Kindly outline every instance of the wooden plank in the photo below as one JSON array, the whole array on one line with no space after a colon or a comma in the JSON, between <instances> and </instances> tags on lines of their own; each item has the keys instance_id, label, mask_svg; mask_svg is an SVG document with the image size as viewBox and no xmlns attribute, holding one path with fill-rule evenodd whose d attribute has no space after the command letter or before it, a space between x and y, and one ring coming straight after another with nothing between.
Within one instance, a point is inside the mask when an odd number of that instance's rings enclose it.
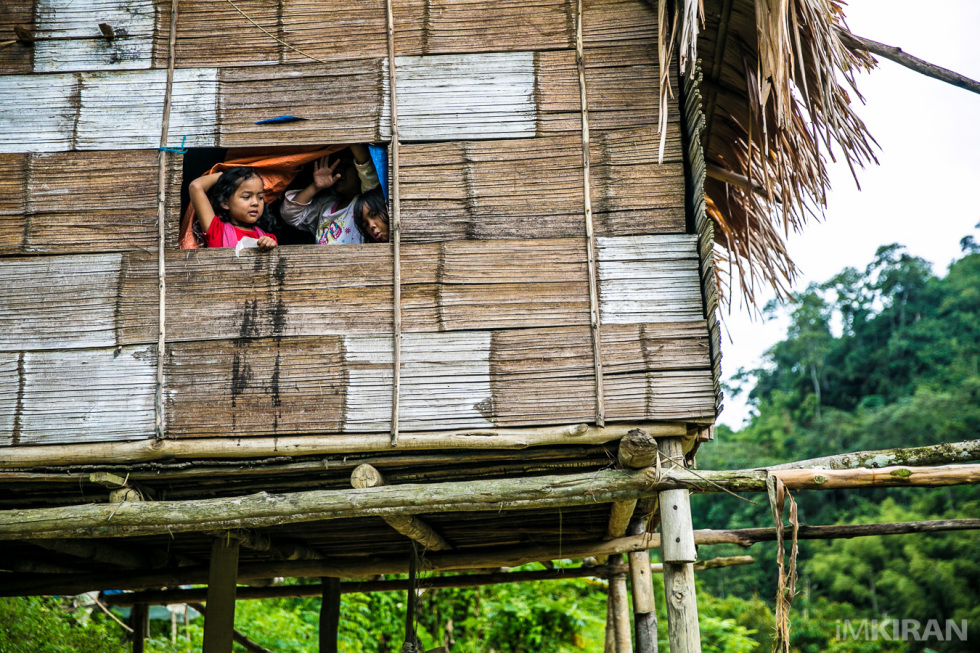
<instances>
[{"instance_id":1,"label":"wooden plank","mask_svg":"<svg viewBox=\"0 0 980 653\"><path fill-rule=\"evenodd\" d=\"M430 0L423 3L416 0L394 0L393 8L396 31L396 53L413 55L546 50L574 47L574 29L567 3L563 0L501 0L494 2L460 2L456 0Z\"/></svg>"},{"instance_id":2,"label":"wooden plank","mask_svg":"<svg viewBox=\"0 0 980 653\"><path fill-rule=\"evenodd\" d=\"M156 13L153 0L91 0L81 3L70 0L37 0L34 21L34 33L39 39L49 38L57 40L39 40L34 45L33 70L40 73L107 70L146 69L151 68ZM109 23L116 36L111 42L99 37L99 23Z\"/></svg>"},{"instance_id":3,"label":"wooden plank","mask_svg":"<svg viewBox=\"0 0 980 653\"><path fill-rule=\"evenodd\" d=\"M513 52L412 57L397 57L399 136L404 141L421 141L530 137L536 133L535 70L535 55L531 52ZM386 104L382 114L381 139L390 139L390 107ZM386 71L384 94L387 98L388 75Z\"/></svg>"},{"instance_id":4,"label":"wooden plank","mask_svg":"<svg viewBox=\"0 0 980 653\"><path fill-rule=\"evenodd\" d=\"M15 371L11 369L11 355L6 353L0 361L0 425L9 424L12 428L0 430L0 447L15 444L52 444L86 441L114 441L150 438L154 430L155 354L150 346L27 352L18 355Z\"/></svg>"},{"instance_id":5,"label":"wooden plank","mask_svg":"<svg viewBox=\"0 0 980 653\"><path fill-rule=\"evenodd\" d=\"M381 129L387 130L387 118L382 118L382 63L378 58L360 61L343 61L343 65L327 66L319 64L223 69L218 74L220 93L218 115L220 147L271 145L367 142L382 140ZM283 124L257 125L253 123L285 114L306 118L304 121Z\"/></svg>"}]
</instances>

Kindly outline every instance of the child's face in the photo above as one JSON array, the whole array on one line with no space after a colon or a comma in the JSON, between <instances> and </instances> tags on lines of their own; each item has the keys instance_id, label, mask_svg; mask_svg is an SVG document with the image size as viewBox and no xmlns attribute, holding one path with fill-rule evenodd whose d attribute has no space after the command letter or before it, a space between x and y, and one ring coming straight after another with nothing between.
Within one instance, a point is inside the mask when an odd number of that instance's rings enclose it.
<instances>
[{"instance_id":1,"label":"child's face","mask_svg":"<svg viewBox=\"0 0 980 653\"><path fill-rule=\"evenodd\" d=\"M340 173L341 178L334 183L333 190L339 196L348 198L352 198L361 193L361 183L359 175L353 162L347 163L342 161L336 172Z\"/></svg>"},{"instance_id":2,"label":"child's face","mask_svg":"<svg viewBox=\"0 0 980 653\"><path fill-rule=\"evenodd\" d=\"M362 207L362 216L363 222L368 232L375 241L380 242L388 242L389 236L389 226L384 217L372 211L366 203Z\"/></svg>"},{"instance_id":3,"label":"child's face","mask_svg":"<svg viewBox=\"0 0 980 653\"><path fill-rule=\"evenodd\" d=\"M239 226L248 227L253 226L263 214L264 206L264 187L262 179L257 174L241 182L228 202L222 203L222 207L228 211L232 223Z\"/></svg>"}]
</instances>

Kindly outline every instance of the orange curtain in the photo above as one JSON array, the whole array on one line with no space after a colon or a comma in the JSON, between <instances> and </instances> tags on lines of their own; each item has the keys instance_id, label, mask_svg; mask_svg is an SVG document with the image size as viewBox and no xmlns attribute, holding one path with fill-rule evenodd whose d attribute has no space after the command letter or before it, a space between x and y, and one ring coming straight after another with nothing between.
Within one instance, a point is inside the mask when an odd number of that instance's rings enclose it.
<instances>
[{"instance_id":1,"label":"orange curtain","mask_svg":"<svg viewBox=\"0 0 980 653\"><path fill-rule=\"evenodd\" d=\"M348 145L332 145L330 146L306 146L290 148L237 148L228 150L225 161L214 165L206 174L227 170L234 167L245 166L254 168L263 180L266 203L274 201L280 197L305 164L345 148ZM180 224L179 241L180 249L192 249L204 247L204 241L195 217L195 213L192 205L188 205Z\"/></svg>"}]
</instances>

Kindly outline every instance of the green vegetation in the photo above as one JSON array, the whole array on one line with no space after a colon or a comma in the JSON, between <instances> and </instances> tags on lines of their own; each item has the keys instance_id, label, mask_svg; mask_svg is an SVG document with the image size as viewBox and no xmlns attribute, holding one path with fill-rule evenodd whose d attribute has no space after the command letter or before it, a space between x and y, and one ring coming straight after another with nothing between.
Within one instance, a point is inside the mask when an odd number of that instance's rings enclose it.
<instances>
[{"instance_id":1,"label":"green vegetation","mask_svg":"<svg viewBox=\"0 0 980 653\"><path fill-rule=\"evenodd\" d=\"M942 278L933 275L928 264L896 246L883 247L863 272L849 267L824 284L809 286L787 308L792 322L785 339L768 352L765 367L739 375L754 406L754 417L740 432L719 426L716 441L702 448L698 461L701 468L741 468L857 450L915 446L976 438L980 427L980 249L970 237L963 239L964 254ZM793 649L802 653L920 651L952 652L969 650L969 641L898 642L882 637L839 637L864 620L968 621L970 642L980 641L980 532L958 532L801 543L798 591L792 614ZM455 652L554 653L603 650L606 594L603 582L578 579L543 583L423 592L418 604L419 632L426 647L448 645ZM699 607L704 651L731 653L768 652L774 630L775 546L760 544L751 549L759 564L708 571L699 577ZM863 523L980 516L980 489L972 487L810 492L797 494L802 522L812 524ZM90 617L50 599L0 599L0 653L125 650L122 628L98 613ZM284 653L312 652L317 649L318 598L239 602L236 627L271 650ZM399 651L404 632L405 594L344 595L340 639L344 651L374 653ZM772 519L762 496L753 505L718 493L692 499L697 527L734 528L768 525ZM154 622L149 651L177 653L201 645L200 619L171 644L170 623ZM662 581L658 579L660 649L667 650ZM733 545L701 549L702 558L745 553Z\"/></svg>"}]
</instances>

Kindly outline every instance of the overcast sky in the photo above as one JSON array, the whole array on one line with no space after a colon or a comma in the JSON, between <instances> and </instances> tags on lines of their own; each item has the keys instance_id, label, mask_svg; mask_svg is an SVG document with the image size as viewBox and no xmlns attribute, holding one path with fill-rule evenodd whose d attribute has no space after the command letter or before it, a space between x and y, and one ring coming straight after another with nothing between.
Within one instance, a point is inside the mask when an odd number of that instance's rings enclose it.
<instances>
[{"instance_id":1,"label":"overcast sky","mask_svg":"<svg viewBox=\"0 0 980 653\"><path fill-rule=\"evenodd\" d=\"M919 74L878 56L879 67L858 79L858 86L867 102L858 112L881 147L877 154L880 165L857 171L862 189L857 191L846 164L834 164L831 173L832 185L824 222L810 224L801 235L791 236L789 251L803 272L797 288L804 288L810 281L824 282L845 266L865 268L880 245L897 242L906 246L911 253L932 262L937 273L943 273L950 262L960 255L959 241L980 221L980 203L974 194L980 187L980 96ZM980 0L854 0L845 10L851 32L879 42L903 48L907 53L980 81ZM727 379L741 367L758 367L764 350L785 336L786 320L764 323L752 318L736 298L730 313L723 315L730 337L723 330L723 375ZM737 429L749 413L742 398L726 396L720 421Z\"/></svg>"}]
</instances>

